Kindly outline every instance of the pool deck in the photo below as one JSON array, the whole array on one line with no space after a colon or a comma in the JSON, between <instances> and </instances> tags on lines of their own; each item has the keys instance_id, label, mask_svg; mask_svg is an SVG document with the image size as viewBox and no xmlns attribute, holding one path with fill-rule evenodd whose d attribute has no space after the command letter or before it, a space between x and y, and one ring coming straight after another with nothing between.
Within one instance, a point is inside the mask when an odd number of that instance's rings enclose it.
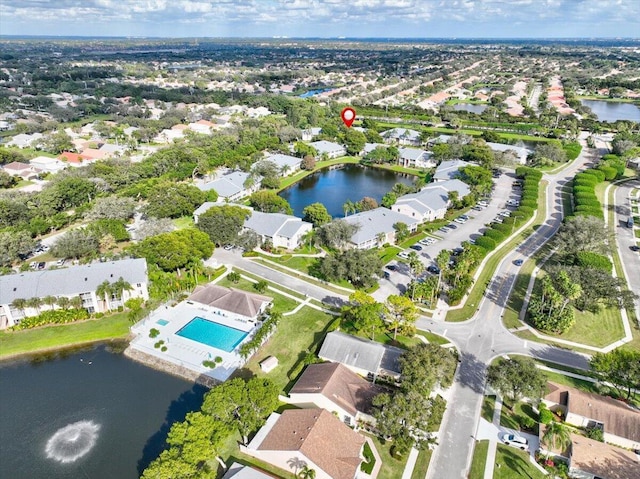
<instances>
[{"instance_id":1,"label":"pool deck","mask_svg":"<svg viewBox=\"0 0 640 479\"><path fill-rule=\"evenodd\" d=\"M256 324L215 314L208 306L194 302L184 301L174 306L162 306L153 312L148 317L137 323L130 329L136 337L130 344L130 348L146 355L159 359L158 367L162 369L162 364L169 363L177 366L176 371L189 370L193 374L180 374L193 381L194 377L208 377L217 381L225 381L237 369L243 366L245 362L240 355L236 353L241 344L251 339ZM175 334L195 317L198 317L250 333L231 353ZM214 369L203 366L203 361L214 361L217 356L223 359ZM163 352L153 345L162 340L168 351ZM153 327L161 333L153 339L148 336ZM135 355L130 355L135 359Z\"/></svg>"}]
</instances>

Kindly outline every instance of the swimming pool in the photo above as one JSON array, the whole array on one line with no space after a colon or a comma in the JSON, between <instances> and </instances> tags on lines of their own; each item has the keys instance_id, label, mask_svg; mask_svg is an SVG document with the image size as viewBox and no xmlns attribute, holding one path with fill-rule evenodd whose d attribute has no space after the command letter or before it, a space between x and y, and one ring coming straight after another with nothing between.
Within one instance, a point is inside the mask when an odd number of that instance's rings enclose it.
<instances>
[{"instance_id":1,"label":"swimming pool","mask_svg":"<svg viewBox=\"0 0 640 479\"><path fill-rule=\"evenodd\" d=\"M183 327L174 334L228 352L233 351L236 347L249 333L198 317L195 317Z\"/></svg>"}]
</instances>

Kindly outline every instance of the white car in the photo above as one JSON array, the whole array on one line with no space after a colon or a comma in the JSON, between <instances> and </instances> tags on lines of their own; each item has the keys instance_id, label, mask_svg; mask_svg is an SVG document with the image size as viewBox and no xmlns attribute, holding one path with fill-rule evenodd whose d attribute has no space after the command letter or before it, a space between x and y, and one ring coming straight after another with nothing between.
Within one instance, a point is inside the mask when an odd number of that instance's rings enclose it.
<instances>
[{"instance_id":1,"label":"white car","mask_svg":"<svg viewBox=\"0 0 640 479\"><path fill-rule=\"evenodd\" d=\"M503 433L500 438L505 444L514 447L516 447L524 451L528 450L529 446L527 439L517 435L510 433Z\"/></svg>"},{"instance_id":2,"label":"white car","mask_svg":"<svg viewBox=\"0 0 640 479\"><path fill-rule=\"evenodd\" d=\"M405 251L401 251L403 252L398 253L398 255L400 258L407 259L409 258L409 253Z\"/></svg>"},{"instance_id":3,"label":"white car","mask_svg":"<svg viewBox=\"0 0 640 479\"><path fill-rule=\"evenodd\" d=\"M485 207L488 206L488 202L487 202L483 200L477 202L477 205Z\"/></svg>"}]
</instances>

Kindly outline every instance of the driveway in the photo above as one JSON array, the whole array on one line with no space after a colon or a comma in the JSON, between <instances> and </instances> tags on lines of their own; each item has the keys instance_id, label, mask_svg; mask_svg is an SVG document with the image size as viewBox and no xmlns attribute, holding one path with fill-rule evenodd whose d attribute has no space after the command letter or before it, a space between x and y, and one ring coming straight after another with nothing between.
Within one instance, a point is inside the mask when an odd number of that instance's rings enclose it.
<instances>
[{"instance_id":1,"label":"driveway","mask_svg":"<svg viewBox=\"0 0 640 479\"><path fill-rule=\"evenodd\" d=\"M507 433L516 435L527 439L529 446L529 452L531 457L535 458L535 453L539 448L539 439L537 435L526 433L501 426L497 426L483 418L480 418L480 422L477 429L476 440L490 440L497 441L498 444L505 444L501 439L502 435Z\"/></svg>"}]
</instances>

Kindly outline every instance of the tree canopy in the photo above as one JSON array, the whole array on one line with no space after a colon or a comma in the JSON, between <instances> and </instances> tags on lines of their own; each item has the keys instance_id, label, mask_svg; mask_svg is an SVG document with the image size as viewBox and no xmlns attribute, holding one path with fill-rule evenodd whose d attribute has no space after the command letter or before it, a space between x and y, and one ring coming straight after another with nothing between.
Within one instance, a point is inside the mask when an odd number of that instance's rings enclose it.
<instances>
[{"instance_id":1,"label":"tree canopy","mask_svg":"<svg viewBox=\"0 0 640 479\"><path fill-rule=\"evenodd\" d=\"M229 244L235 244L238 240L238 236L243 227L245 220L253 214L249 209L238 206L226 205L212 207L198 217L197 227L208 235L211 240L218 246Z\"/></svg>"}]
</instances>

